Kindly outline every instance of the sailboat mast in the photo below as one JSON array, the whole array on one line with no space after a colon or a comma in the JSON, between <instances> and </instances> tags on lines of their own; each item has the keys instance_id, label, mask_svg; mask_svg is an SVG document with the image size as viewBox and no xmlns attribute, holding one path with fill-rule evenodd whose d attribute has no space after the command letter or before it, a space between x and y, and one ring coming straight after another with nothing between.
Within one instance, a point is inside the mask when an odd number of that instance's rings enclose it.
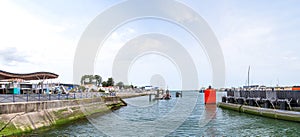
<instances>
[{"instance_id":1,"label":"sailboat mast","mask_svg":"<svg viewBox=\"0 0 300 137\"><path fill-rule=\"evenodd\" d=\"M250 85L250 67L249 65L248 72L248 88Z\"/></svg>"}]
</instances>

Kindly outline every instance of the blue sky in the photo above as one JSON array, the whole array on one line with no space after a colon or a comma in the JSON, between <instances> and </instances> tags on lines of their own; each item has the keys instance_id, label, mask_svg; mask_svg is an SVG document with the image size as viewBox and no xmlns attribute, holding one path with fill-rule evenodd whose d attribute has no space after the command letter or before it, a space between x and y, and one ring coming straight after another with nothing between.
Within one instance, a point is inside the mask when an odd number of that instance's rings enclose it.
<instances>
[{"instance_id":1,"label":"blue sky","mask_svg":"<svg viewBox=\"0 0 300 137\"><path fill-rule=\"evenodd\" d=\"M237 86L241 86L245 84L247 76L247 67L251 65L251 84L263 84L269 86L274 86L278 83L281 85L300 85L300 53L299 55L300 48L298 40L300 39L300 18L299 1L289 0L283 1L277 0L267 1L223 0L209 1L179 0L193 9L208 22L218 39L223 52L226 66L226 87ZM72 72L74 55L77 44L84 30L88 25L96 16L110 7L123 1L115 0L62 0L53 0L49 1L33 0L29 1L13 0L10 1L0 0L0 16L1 20L0 25L0 59L1 69L8 71L22 73L37 71L49 71L57 73L61 76L57 81L70 83L73 82ZM102 75L105 79L111 75L111 67L113 59L118 50L128 41L133 38L142 34L153 32L161 33L172 37L182 44L189 52L192 56L198 70L200 82L198 87L207 86L212 83L212 75L207 56L192 37L178 26L160 20L148 19L128 23L118 29L108 38L99 54L95 63L95 73ZM149 84L152 75L157 74L163 75L168 87L179 90L181 82L175 67L167 60L155 55L149 55L137 60L130 71L128 80L138 85ZM150 67L148 66L161 66L160 69Z\"/></svg>"}]
</instances>

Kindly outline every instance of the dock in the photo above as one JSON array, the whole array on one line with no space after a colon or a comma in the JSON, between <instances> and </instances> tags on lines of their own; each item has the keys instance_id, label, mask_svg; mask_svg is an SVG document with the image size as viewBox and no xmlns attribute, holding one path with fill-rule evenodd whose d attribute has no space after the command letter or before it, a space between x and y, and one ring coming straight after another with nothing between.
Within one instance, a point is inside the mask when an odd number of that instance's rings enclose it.
<instances>
[{"instance_id":1,"label":"dock","mask_svg":"<svg viewBox=\"0 0 300 137\"><path fill-rule=\"evenodd\" d=\"M218 103L218 106L221 108L228 109L240 112L267 117L277 119L292 121L296 122L300 122L300 114L299 110L300 104L300 91L296 90L275 90L273 89L269 90L257 89L253 90L249 89L233 89L227 90L227 96L222 96L222 102Z\"/></svg>"}]
</instances>

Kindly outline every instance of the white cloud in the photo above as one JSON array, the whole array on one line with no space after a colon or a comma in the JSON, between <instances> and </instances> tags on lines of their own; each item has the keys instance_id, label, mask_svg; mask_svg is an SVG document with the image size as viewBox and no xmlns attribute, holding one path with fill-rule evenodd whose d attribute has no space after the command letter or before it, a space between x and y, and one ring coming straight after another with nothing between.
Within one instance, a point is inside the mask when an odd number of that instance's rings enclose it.
<instances>
[{"instance_id":1,"label":"white cloud","mask_svg":"<svg viewBox=\"0 0 300 137\"><path fill-rule=\"evenodd\" d=\"M287 80L281 83L285 84L293 84L300 81L289 75L292 73L296 73L296 69L300 69L296 62L299 62L299 55L294 51L295 45L291 44L283 45L282 44L292 40L295 38L286 36L283 39L282 34L290 31L285 29L288 24L283 20L276 16L267 16L263 14L257 14L261 11L254 12L235 8L231 11L227 11L222 14L222 24L218 27L222 29L222 35L219 35L220 41L225 57L227 73L227 86L240 86L244 85L247 77L247 69L250 64L252 68L251 73L251 80L252 84L265 84L270 86L272 82L269 81L275 81L278 78Z\"/></svg>"},{"instance_id":2,"label":"white cloud","mask_svg":"<svg viewBox=\"0 0 300 137\"><path fill-rule=\"evenodd\" d=\"M138 34L136 30L132 28L128 27L124 27L126 28L120 28L112 33L108 38L103 45L103 47L98 51L97 58L95 64L95 73L100 74L105 79L112 76L112 72L111 72L114 59L119 50L126 42L127 41L131 40L130 39Z\"/></svg>"},{"instance_id":3,"label":"white cloud","mask_svg":"<svg viewBox=\"0 0 300 137\"><path fill-rule=\"evenodd\" d=\"M72 65L74 50L76 45L76 41L69 40L61 34L67 30L68 28L66 24L51 24L47 21L41 19L37 16L18 6L11 1L1 0L0 3L0 16L1 20L0 25L0 41L1 49L7 49L5 48L13 49L17 49L17 54L11 54L16 58L21 58L26 55L26 60L31 64L26 64L14 61L1 68L7 71L11 71L19 73L25 73L35 71L50 71L61 75L60 80L71 81L72 75ZM0 56L4 56L8 57L8 55L0 55Z\"/></svg>"},{"instance_id":4,"label":"white cloud","mask_svg":"<svg viewBox=\"0 0 300 137\"><path fill-rule=\"evenodd\" d=\"M20 52L15 48L7 48L3 49L0 49L0 62L5 65L11 66L15 66L18 63L29 63L28 58L27 60L27 56L26 56Z\"/></svg>"},{"instance_id":5,"label":"white cloud","mask_svg":"<svg viewBox=\"0 0 300 137\"><path fill-rule=\"evenodd\" d=\"M228 2L227 8L211 8L205 4L198 6L196 3L193 8L201 10L200 15L207 13L208 22L218 24L212 28L218 28L216 31L222 48L224 53L227 70L227 86L241 86L246 81L248 64L252 66L252 80L256 83L261 84L265 83L269 84L271 80L275 81L278 78L288 84L300 82L298 73L300 69L300 57L298 53L300 49L298 45L299 33L299 20L294 12L299 12L293 8L290 12L289 8L281 15L279 10L267 7L256 11L242 8L241 3L236 5ZM19 6L11 1L7 0L0 0L0 49L1 53L0 58L1 69L8 71L22 73L36 71L51 71L60 74L60 81L72 82L72 69L74 53L81 32L91 19L98 13L82 14L78 19L77 15L69 21L58 18L65 18L60 15L50 17L56 21L52 21L47 20L46 11L39 15L31 11L48 10L50 9L27 10L23 5ZM196 66L201 72L200 76L201 84L207 85L207 79L210 75L208 64L203 61L207 59L204 54L201 48L197 47L197 43L187 36L188 34L173 29L170 24L145 20L137 24L141 26L129 26L120 28L112 34L98 54L96 65L96 73L100 72L103 77L110 77L113 60L119 49L129 40L143 33L152 32L161 32L175 37L179 42L184 44L195 60L195 62L201 62ZM184 19L193 19L193 16L186 15ZM221 18L219 24L214 22L216 18ZM8 53L7 49L18 49ZM216 9L220 10L221 14L218 16ZM82 16L89 16L83 21ZM98 5L92 8L98 9ZM266 12L264 10L271 10Z\"/></svg>"},{"instance_id":6,"label":"white cloud","mask_svg":"<svg viewBox=\"0 0 300 137\"><path fill-rule=\"evenodd\" d=\"M114 32L110 38L108 38L98 55L95 70L97 74L103 75L103 77L108 77L112 76L112 66L115 56L122 46L127 42L132 39L138 36L145 34L154 33L158 33L163 34L169 36L179 42L188 52L192 57L195 63L196 67L198 71L199 85L204 86L211 84L212 79L211 77L212 73L210 70L209 63L205 54L201 47L189 33L177 26L173 24L167 22L163 22L159 20L142 20L144 21L139 21L125 25L120 28L115 32ZM169 64L161 59L155 60L147 56L144 56L140 59L145 62L135 62L133 66L137 68L132 68L135 72L131 71L129 81L142 81L135 84L142 84L140 83L148 84L151 77L141 76L142 67L144 69L143 73L148 70L156 70L158 65L160 70L169 69L174 66L166 65ZM174 71L165 72L166 77L164 77L167 84L168 82L173 83L168 87L173 88L180 89L180 84L174 82L174 79L178 80ZM149 71L149 75L159 73L157 72ZM162 61L165 65L160 65ZM154 62L151 62L145 60L150 60ZM135 31L129 31L133 29ZM159 45L158 43L153 45ZM128 51L128 54L132 53ZM148 67L152 65L152 68Z\"/></svg>"}]
</instances>

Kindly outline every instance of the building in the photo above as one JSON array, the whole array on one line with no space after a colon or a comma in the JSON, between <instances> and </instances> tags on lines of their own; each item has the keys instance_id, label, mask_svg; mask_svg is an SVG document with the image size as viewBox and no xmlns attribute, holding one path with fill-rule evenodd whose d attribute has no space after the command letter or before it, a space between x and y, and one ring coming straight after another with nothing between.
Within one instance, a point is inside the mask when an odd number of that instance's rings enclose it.
<instances>
[{"instance_id":1,"label":"building","mask_svg":"<svg viewBox=\"0 0 300 137\"><path fill-rule=\"evenodd\" d=\"M34 93L41 93L39 94L45 93L49 93L50 88L49 85L50 84L45 84L44 81L48 79L54 79L58 78L59 75L49 72L37 72L25 74L13 73L8 72L1 70L0 71L0 94L15 94ZM34 80L38 80L41 81L37 84L33 84L30 82Z\"/></svg>"}]
</instances>

